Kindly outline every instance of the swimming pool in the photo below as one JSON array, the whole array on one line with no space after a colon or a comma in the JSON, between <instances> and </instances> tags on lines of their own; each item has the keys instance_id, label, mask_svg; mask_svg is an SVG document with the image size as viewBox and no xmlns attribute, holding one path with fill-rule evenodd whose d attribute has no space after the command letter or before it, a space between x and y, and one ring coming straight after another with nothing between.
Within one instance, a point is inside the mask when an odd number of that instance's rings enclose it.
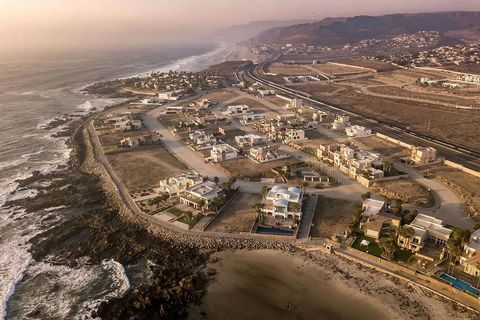
<instances>
[{"instance_id":1,"label":"swimming pool","mask_svg":"<svg viewBox=\"0 0 480 320\"><path fill-rule=\"evenodd\" d=\"M262 234L269 234L282 235L286 235L290 236L294 234L294 232L293 230L289 230L271 227L272 228L264 227L258 227L256 231L257 233Z\"/></svg>"},{"instance_id":2,"label":"swimming pool","mask_svg":"<svg viewBox=\"0 0 480 320\"><path fill-rule=\"evenodd\" d=\"M478 296L480 296L480 290L474 287L468 283L462 280L453 277L445 273L444 273L440 275L440 278L450 283L455 287L463 291L466 291Z\"/></svg>"}]
</instances>

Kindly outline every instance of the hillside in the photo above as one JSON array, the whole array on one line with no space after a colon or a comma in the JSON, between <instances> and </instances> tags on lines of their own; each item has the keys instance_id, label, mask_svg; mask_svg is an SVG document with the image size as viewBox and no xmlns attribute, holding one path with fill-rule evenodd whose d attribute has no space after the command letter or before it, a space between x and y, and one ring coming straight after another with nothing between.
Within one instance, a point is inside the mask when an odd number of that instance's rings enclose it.
<instances>
[{"instance_id":1,"label":"hillside","mask_svg":"<svg viewBox=\"0 0 480 320\"><path fill-rule=\"evenodd\" d=\"M286 44L287 43L329 46L342 45L349 43L371 38L384 38L404 34L409 34L424 30L429 31L438 31L443 39L459 40L461 39L476 40L480 39L480 12L441 12L439 13L397 14L381 16L358 16L347 18L328 18L318 22L299 24L290 26L273 28L262 32L251 40L255 43Z\"/></svg>"}]
</instances>

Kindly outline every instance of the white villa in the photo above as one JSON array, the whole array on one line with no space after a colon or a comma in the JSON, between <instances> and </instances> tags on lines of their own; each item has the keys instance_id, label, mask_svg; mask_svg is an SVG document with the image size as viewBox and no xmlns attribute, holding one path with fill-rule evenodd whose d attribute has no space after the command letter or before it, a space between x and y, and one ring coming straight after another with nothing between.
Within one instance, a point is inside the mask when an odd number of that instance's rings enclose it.
<instances>
[{"instance_id":1,"label":"white villa","mask_svg":"<svg viewBox=\"0 0 480 320\"><path fill-rule=\"evenodd\" d=\"M243 148L246 147L251 147L263 141L263 139L261 136L253 134L246 134L248 135L236 136L235 137L235 141L239 146Z\"/></svg>"},{"instance_id":2,"label":"white villa","mask_svg":"<svg viewBox=\"0 0 480 320\"><path fill-rule=\"evenodd\" d=\"M471 234L470 241L464 248L464 255L460 259L460 263L464 268L464 272L471 275L476 276L480 276L480 269L476 263L480 263L480 228Z\"/></svg>"},{"instance_id":3,"label":"white villa","mask_svg":"<svg viewBox=\"0 0 480 320\"><path fill-rule=\"evenodd\" d=\"M372 133L371 129L365 128L367 127L356 125L355 125L345 128L345 132L347 136L352 137L363 137L370 136Z\"/></svg>"},{"instance_id":4,"label":"white villa","mask_svg":"<svg viewBox=\"0 0 480 320\"><path fill-rule=\"evenodd\" d=\"M158 191L166 193L173 195L178 195L183 192L187 189L192 187L198 184L203 182L203 178L195 171L191 171L189 172L180 174L180 175L170 177L160 181L160 185L159 186Z\"/></svg>"},{"instance_id":5,"label":"white villa","mask_svg":"<svg viewBox=\"0 0 480 320\"><path fill-rule=\"evenodd\" d=\"M214 183L216 182L209 181L205 181L201 183L187 189L185 191L180 198L180 203L190 206L196 209L202 209L202 204L205 209L208 210L210 205L213 200L223 196L223 190Z\"/></svg>"},{"instance_id":6,"label":"white villa","mask_svg":"<svg viewBox=\"0 0 480 320\"><path fill-rule=\"evenodd\" d=\"M189 134L189 138L197 145L213 145L216 143L216 139L213 135L209 134L206 134L205 131L199 130Z\"/></svg>"},{"instance_id":7,"label":"white villa","mask_svg":"<svg viewBox=\"0 0 480 320\"><path fill-rule=\"evenodd\" d=\"M306 140L305 133L305 131L300 129L288 129L285 133L284 142L287 143L298 141L302 141Z\"/></svg>"},{"instance_id":8,"label":"white villa","mask_svg":"<svg viewBox=\"0 0 480 320\"><path fill-rule=\"evenodd\" d=\"M227 144L220 144L218 145L214 145L210 151L210 155L211 159L215 162L219 162L236 158L238 155L238 150Z\"/></svg>"},{"instance_id":9,"label":"white villa","mask_svg":"<svg viewBox=\"0 0 480 320\"><path fill-rule=\"evenodd\" d=\"M264 212L272 215L277 218L295 218L293 217L301 218L302 212L302 206L303 194L299 188L295 187L291 187L287 189L283 187L279 186L274 186L268 193L266 196L268 202L267 206L263 210Z\"/></svg>"},{"instance_id":10,"label":"white villa","mask_svg":"<svg viewBox=\"0 0 480 320\"><path fill-rule=\"evenodd\" d=\"M411 227L414 231L414 235L409 239L399 236L398 243L401 247L418 252L423 248L425 244L431 244L443 247L449 238L452 231L442 225L443 221L434 217L422 214L418 214L412 223L403 227L406 228Z\"/></svg>"},{"instance_id":11,"label":"white villa","mask_svg":"<svg viewBox=\"0 0 480 320\"><path fill-rule=\"evenodd\" d=\"M231 115L246 114L252 113L250 110L248 105L229 105L231 106L227 106L227 110L226 113Z\"/></svg>"}]
</instances>

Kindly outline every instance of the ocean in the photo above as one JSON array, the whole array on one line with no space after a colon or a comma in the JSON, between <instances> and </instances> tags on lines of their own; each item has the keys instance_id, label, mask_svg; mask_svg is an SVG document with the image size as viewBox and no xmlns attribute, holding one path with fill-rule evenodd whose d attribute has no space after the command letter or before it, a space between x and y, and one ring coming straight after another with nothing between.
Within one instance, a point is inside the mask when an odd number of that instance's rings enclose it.
<instances>
[{"instance_id":1,"label":"ocean","mask_svg":"<svg viewBox=\"0 0 480 320\"><path fill-rule=\"evenodd\" d=\"M40 309L52 319L74 318L89 319L90 311L102 301L120 295L128 289L130 284L122 265L114 260L103 261L101 265L93 265L80 260L75 267L49 263L48 259L35 262L30 251L32 239L57 225L67 217L70 209L62 206L42 209L36 212L28 212L21 207L7 208L3 206L6 201L34 196L39 191L34 188L20 188L16 180L28 178L35 171L43 173L65 170L70 151L66 144L67 137L55 137L61 132L76 118L123 101L81 94L80 89L91 83L121 77L146 74L151 71L185 70L197 71L224 60L232 51L228 45L206 45L201 47L195 46L170 47L120 52L101 52L76 54L52 55L48 57L24 59L17 61L10 59L0 61L0 261L0 319L21 319L35 316L35 312Z\"/></svg>"}]
</instances>

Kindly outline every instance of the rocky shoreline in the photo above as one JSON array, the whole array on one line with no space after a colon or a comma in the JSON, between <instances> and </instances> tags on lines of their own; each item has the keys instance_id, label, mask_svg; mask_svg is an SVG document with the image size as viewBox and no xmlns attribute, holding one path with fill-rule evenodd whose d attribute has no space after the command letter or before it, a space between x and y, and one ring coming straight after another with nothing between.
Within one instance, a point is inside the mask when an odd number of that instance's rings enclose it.
<instances>
[{"instance_id":1,"label":"rocky shoreline","mask_svg":"<svg viewBox=\"0 0 480 320\"><path fill-rule=\"evenodd\" d=\"M51 263L64 264L74 266L79 258L88 257L90 263L97 264L106 259L113 259L127 267L145 259L150 262L148 271L151 275L146 282L139 286L134 286L122 296L103 302L93 315L106 319L117 319L133 317L140 319L160 318L178 319L187 317L187 308L189 304L200 302L205 290L207 278L203 270L212 252L231 249L267 249L296 250L292 245L243 239L203 237L178 233L144 220L129 210L121 200L105 169L94 159L93 152L85 125L92 117L88 116L72 124L68 131L73 132L68 141L71 152L68 165L53 173L46 175L36 172L30 177L24 180L18 181L20 189L34 186L38 191L37 196L9 201L4 207L21 207L30 212L62 206L70 209L71 214L62 218L61 222L55 227L42 233L31 240L33 257L37 262L49 257L57 257ZM39 309L37 316L42 316Z\"/></svg>"}]
</instances>

